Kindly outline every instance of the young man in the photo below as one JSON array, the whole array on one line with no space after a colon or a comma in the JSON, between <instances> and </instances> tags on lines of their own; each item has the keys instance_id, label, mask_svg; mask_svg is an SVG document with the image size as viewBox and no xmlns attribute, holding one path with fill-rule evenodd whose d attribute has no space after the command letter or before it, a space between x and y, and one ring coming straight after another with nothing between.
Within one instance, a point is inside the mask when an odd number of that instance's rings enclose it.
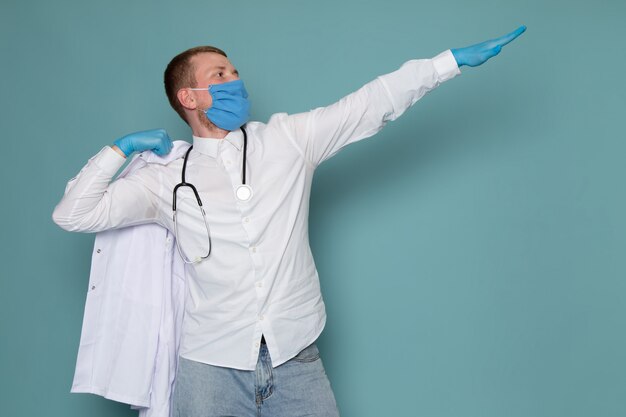
<instances>
[{"instance_id":1,"label":"young man","mask_svg":"<svg viewBox=\"0 0 626 417\"><path fill-rule=\"evenodd\" d=\"M267 123L249 121L249 101L238 71L221 49L208 46L193 48L174 57L164 73L165 89L171 105L192 129L193 146L188 155L165 164L148 164L130 175L110 182L132 152L152 151L159 155L167 155L173 145L163 128L133 133L122 137L96 154L70 183L54 212L54 221L65 230L93 232L154 222L175 233L181 256L187 263L187 294L178 369L172 407L174 416L226 415L233 416L338 416L337 405L315 343L324 327L326 316L317 273L308 242L308 204L313 174L317 166L347 145L373 135L389 121L396 119L425 94L460 73L460 65L479 66L525 30L524 25L508 35L465 48L444 51L432 59L410 60L392 73L382 75L332 105L298 114L275 113ZM197 195L186 185L174 192L184 168L184 181L194 185Z\"/></svg>"}]
</instances>

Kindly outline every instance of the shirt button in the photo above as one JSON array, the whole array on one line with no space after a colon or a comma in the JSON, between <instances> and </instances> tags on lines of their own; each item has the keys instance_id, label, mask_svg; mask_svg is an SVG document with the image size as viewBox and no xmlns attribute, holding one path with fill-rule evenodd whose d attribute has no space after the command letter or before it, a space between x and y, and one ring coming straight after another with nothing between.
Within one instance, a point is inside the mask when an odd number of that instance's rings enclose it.
<instances>
[{"instance_id":1,"label":"shirt button","mask_svg":"<svg viewBox=\"0 0 626 417\"><path fill-rule=\"evenodd\" d=\"M260 343L259 342L255 342L255 347L258 347L256 348L260 347Z\"/></svg>"},{"instance_id":2,"label":"shirt button","mask_svg":"<svg viewBox=\"0 0 626 417\"><path fill-rule=\"evenodd\" d=\"M252 246L251 248L252 252L257 252L257 250L256 246Z\"/></svg>"},{"instance_id":3,"label":"shirt button","mask_svg":"<svg viewBox=\"0 0 626 417\"><path fill-rule=\"evenodd\" d=\"M230 160L226 160L225 162L228 166L229 164L230 166L231 162Z\"/></svg>"},{"instance_id":4,"label":"shirt button","mask_svg":"<svg viewBox=\"0 0 626 417\"><path fill-rule=\"evenodd\" d=\"M94 286L92 286L91 289L93 290L97 287Z\"/></svg>"},{"instance_id":5,"label":"shirt button","mask_svg":"<svg viewBox=\"0 0 626 417\"><path fill-rule=\"evenodd\" d=\"M97 251L97 253L101 253L101 249L97 249L96 253Z\"/></svg>"},{"instance_id":6,"label":"shirt button","mask_svg":"<svg viewBox=\"0 0 626 417\"><path fill-rule=\"evenodd\" d=\"M264 320L264 315L260 315L259 318L261 321Z\"/></svg>"},{"instance_id":7,"label":"shirt button","mask_svg":"<svg viewBox=\"0 0 626 417\"><path fill-rule=\"evenodd\" d=\"M246 217L243 219L244 223L248 223L250 221L249 217Z\"/></svg>"},{"instance_id":8,"label":"shirt button","mask_svg":"<svg viewBox=\"0 0 626 417\"><path fill-rule=\"evenodd\" d=\"M256 287L260 287L259 288L263 286L263 283L259 281L256 285L258 286Z\"/></svg>"}]
</instances>

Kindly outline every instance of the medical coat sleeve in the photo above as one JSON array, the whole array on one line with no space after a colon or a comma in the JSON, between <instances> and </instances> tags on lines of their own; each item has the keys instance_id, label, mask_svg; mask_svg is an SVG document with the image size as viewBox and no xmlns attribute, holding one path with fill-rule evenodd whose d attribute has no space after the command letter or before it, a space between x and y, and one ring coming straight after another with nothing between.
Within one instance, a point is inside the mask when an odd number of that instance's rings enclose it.
<instances>
[{"instance_id":1,"label":"medical coat sleeve","mask_svg":"<svg viewBox=\"0 0 626 417\"><path fill-rule=\"evenodd\" d=\"M107 146L89 160L76 177L70 180L66 187L64 195L53 212L53 221L67 231L95 232L122 227L152 222L158 222L157 197L157 192L147 184L159 184L158 175L154 167L148 165L127 177L119 179L111 183L112 178L126 160L111 148Z\"/></svg>"},{"instance_id":2,"label":"medical coat sleeve","mask_svg":"<svg viewBox=\"0 0 626 417\"><path fill-rule=\"evenodd\" d=\"M450 50L446 50L433 58L410 60L404 63L398 70L378 77L335 103L325 107L316 108L307 112L290 115L279 113L273 116L285 127L291 140L308 162L315 166L335 155L340 149L349 144L374 135L388 122L396 119L427 93L446 81L461 73L455 59Z\"/></svg>"}]
</instances>

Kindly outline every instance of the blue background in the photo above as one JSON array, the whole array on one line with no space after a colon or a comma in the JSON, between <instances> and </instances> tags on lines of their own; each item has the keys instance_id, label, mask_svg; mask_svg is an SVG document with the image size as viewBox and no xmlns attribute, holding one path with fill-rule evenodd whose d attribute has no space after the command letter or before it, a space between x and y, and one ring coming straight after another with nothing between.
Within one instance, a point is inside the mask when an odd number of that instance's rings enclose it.
<instances>
[{"instance_id":1,"label":"blue background","mask_svg":"<svg viewBox=\"0 0 626 417\"><path fill-rule=\"evenodd\" d=\"M176 139L190 139L189 129L169 107L162 88L162 71L175 53L204 43L224 49L241 73L251 96L254 120L266 121L275 111L298 112L330 104L381 74L396 70L405 60L431 57L448 48L463 47L508 33L524 23L529 29L494 58L478 68L461 67L462 74L433 91L377 135L346 148L318 169L311 202L310 235L330 319L318 344L343 416L521 416L626 416L626 222L624 121L626 106L624 30L626 3L620 0L445 1L266 1L262 2L3 0L0 7L2 160L0 330L0 416L135 416L127 406L90 395L69 393L80 333L93 235L65 233L51 221L52 210L61 197L66 183L100 147L129 132L163 126Z\"/></svg>"}]
</instances>

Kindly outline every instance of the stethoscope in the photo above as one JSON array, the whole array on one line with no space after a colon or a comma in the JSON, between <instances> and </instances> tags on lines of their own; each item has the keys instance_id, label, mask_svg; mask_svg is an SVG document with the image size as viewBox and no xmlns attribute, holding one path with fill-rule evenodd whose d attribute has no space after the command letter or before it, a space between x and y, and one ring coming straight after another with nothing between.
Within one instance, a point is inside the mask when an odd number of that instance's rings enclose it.
<instances>
[{"instance_id":1,"label":"stethoscope","mask_svg":"<svg viewBox=\"0 0 626 417\"><path fill-rule=\"evenodd\" d=\"M210 229L207 221L206 216L201 199L197 190L193 184L186 182L185 177L188 157L193 147L194 146L190 146L184 157L181 179L181 182L174 187L172 207L176 242L179 253L184 262L188 264L192 264L200 262L204 259L208 258L211 252L211 238ZM193 260L189 260L184 254L180 245L178 230L176 203L177 197L177 190L182 187L189 187L193 192L199 206L205 225L208 237L208 250L206 255L197 257ZM246 182L246 165L247 143L247 133L243 126L240 128L243 133L244 144L243 149L242 174L242 183L236 189L235 194L238 200L243 201L248 201L252 196L252 189Z\"/></svg>"}]
</instances>

